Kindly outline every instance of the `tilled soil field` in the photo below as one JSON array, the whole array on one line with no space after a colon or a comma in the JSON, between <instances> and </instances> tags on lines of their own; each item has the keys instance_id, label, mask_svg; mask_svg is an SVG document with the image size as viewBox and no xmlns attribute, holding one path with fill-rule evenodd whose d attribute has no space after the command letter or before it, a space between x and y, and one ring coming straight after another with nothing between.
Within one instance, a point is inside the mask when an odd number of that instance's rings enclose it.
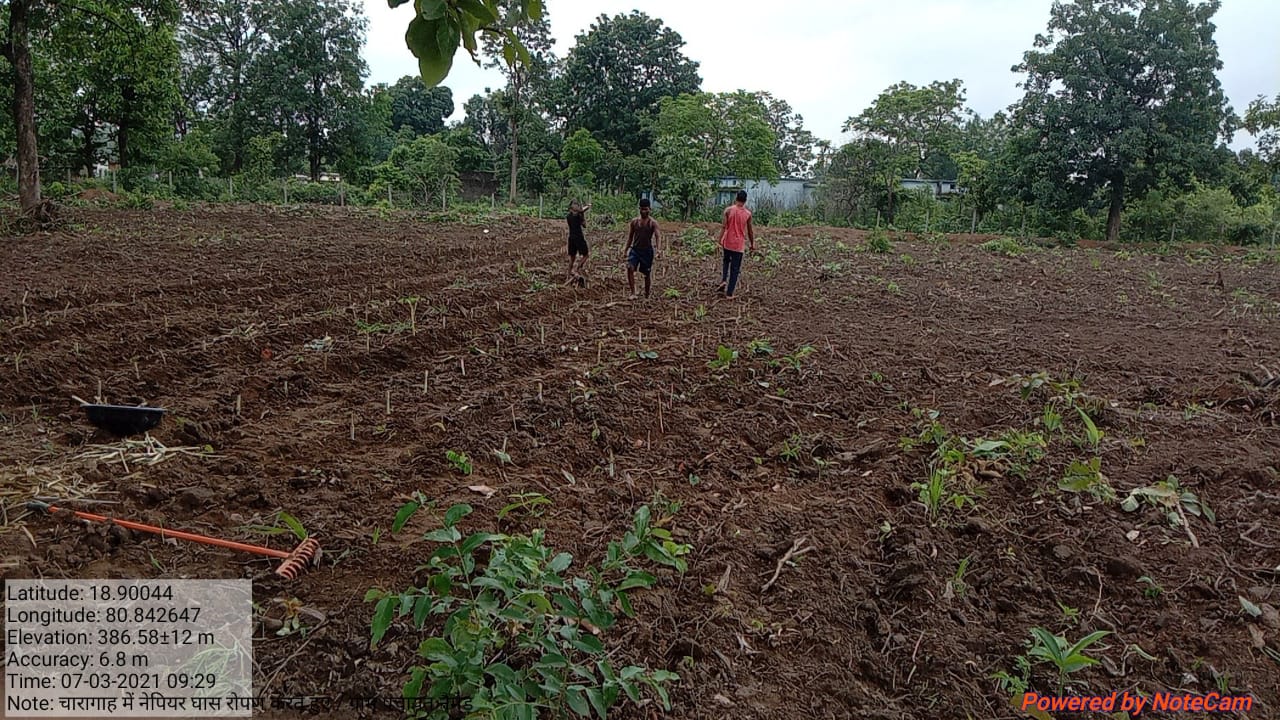
<instances>
[{"instance_id":1,"label":"tilled soil field","mask_svg":"<svg viewBox=\"0 0 1280 720\"><path fill-rule=\"evenodd\" d=\"M1010 718L1019 675L1038 693L1057 692L1058 672L1029 653L1035 626L1073 642L1097 630L1110 632L1084 652L1099 662L1064 677L1068 693L1167 692L1252 696L1251 718L1280 717L1280 262L1273 253L1195 248L1168 253L1036 248L1005 255L965 237L948 244L903 237L886 254L866 251L864 232L817 228L761 229L760 257L748 259L738 299L717 298L718 258L694 257L668 222L651 300L627 298L619 230L592 229L591 283L584 288L564 286L564 223L510 218L451 224L361 211L217 207L183 211L77 210L68 230L0 242L0 483L5 577L253 578L258 606L255 689L268 695L349 698L400 694L424 636L400 620L371 651L369 588L408 589L436 544L420 540L455 502L474 506L463 528L520 534L545 526L548 545L597 563L643 504L690 550L686 574L661 569L657 587L633 594L635 612L604 637L614 660L677 671L668 718ZM29 514L23 506L33 496L81 499L84 509L288 549L293 536L258 532L293 515L324 545L323 562L292 582L273 575L274 563L239 553ZM96 433L70 396L168 408L149 452ZM417 492L431 501L400 534L389 532L397 510ZM663 717L652 705L618 705L618 717ZM463 476L449 451L469 456L472 474Z\"/></svg>"}]
</instances>

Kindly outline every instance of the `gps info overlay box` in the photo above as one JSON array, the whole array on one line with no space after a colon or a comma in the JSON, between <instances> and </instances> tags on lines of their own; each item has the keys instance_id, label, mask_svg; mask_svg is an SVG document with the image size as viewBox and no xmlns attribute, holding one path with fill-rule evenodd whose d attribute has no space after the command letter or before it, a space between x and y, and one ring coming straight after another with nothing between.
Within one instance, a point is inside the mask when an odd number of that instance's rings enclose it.
<instances>
[{"instance_id":1,"label":"gps info overlay box","mask_svg":"<svg viewBox=\"0 0 1280 720\"><path fill-rule=\"evenodd\" d=\"M5 717L55 718L119 716L126 717L168 717L251 716L252 710L252 593L250 580L7 580L4 584L4 629Z\"/></svg>"}]
</instances>

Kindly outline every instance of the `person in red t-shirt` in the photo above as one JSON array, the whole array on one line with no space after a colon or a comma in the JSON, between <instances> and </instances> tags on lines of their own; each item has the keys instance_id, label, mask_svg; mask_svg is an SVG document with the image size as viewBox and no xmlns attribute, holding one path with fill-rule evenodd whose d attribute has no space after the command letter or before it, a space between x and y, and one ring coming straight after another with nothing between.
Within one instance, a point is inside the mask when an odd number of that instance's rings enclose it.
<instances>
[{"instance_id":1,"label":"person in red t-shirt","mask_svg":"<svg viewBox=\"0 0 1280 720\"><path fill-rule=\"evenodd\" d=\"M722 281L717 288L725 293L726 299L732 299L738 282L744 253L748 249L754 253L754 231L752 221L752 213L746 208L747 192L738 191L735 203L726 209L723 215L723 225L719 243L723 249Z\"/></svg>"}]
</instances>

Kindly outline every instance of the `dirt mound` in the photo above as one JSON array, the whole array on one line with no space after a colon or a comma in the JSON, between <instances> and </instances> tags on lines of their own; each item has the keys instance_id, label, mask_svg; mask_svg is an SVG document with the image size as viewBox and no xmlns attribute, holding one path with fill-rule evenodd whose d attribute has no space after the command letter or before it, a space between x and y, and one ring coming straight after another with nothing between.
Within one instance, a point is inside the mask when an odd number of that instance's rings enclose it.
<instances>
[{"instance_id":1,"label":"dirt mound","mask_svg":"<svg viewBox=\"0 0 1280 720\"><path fill-rule=\"evenodd\" d=\"M112 203L120 201L122 197L118 194L101 188L88 188L76 194L77 199L87 202L95 202Z\"/></svg>"}]
</instances>

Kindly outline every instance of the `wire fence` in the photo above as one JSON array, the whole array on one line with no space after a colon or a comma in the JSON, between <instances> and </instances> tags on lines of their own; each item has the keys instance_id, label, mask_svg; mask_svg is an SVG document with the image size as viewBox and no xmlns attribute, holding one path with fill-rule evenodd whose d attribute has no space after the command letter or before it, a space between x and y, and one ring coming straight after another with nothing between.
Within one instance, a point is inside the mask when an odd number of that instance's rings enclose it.
<instances>
[{"instance_id":1,"label":"wire fence","mask_svg":"<svg viewBox=\"0 0 1280 720\"><path fill-rule=\"evenodd\" d=\"M109 170L97 178L82 178L65 168L46 168L42 177L42 193L56 200L113 201L142 208L157 200L223 203L354 206L446 212L453 210L469 213L500 210L537 218L562 218L571 198L592 203L594 223L614 226L635 216L637 196L572 188L529 196L516 209L495 191L483 196L476 189L491 190L493 183L468 184L451 177L441 184L413 185L377 180L361 186L332 176L317 182L304 177L257 178L247 175L220 177L194 172L141 169ZM819 190L797 203L781 203L767 197L751 204L758 224L765 226L796 226L818 224L913 233L978 234L1099 240L1105 237L1105 215L1078 210L1072 213L1050 212L1034 205L1008 204L982 214L963 196L940 198L927 191L905 191L899 195L891 218L874 198L837 202ZM1177 242L1276 246L1280 228L1280 205L1262 203L1242 208L1233 202L1191 212L1167 203L1159 207L1147 199L1132 202L1124 217L1125 240L1154 243ZM674 206L658 213L667 220L685 219L697 222L720 222L720 206L709 205L684 218ZM16 193L16 171L3 174L4 191Z\"/></svg>"}]
</instances>

